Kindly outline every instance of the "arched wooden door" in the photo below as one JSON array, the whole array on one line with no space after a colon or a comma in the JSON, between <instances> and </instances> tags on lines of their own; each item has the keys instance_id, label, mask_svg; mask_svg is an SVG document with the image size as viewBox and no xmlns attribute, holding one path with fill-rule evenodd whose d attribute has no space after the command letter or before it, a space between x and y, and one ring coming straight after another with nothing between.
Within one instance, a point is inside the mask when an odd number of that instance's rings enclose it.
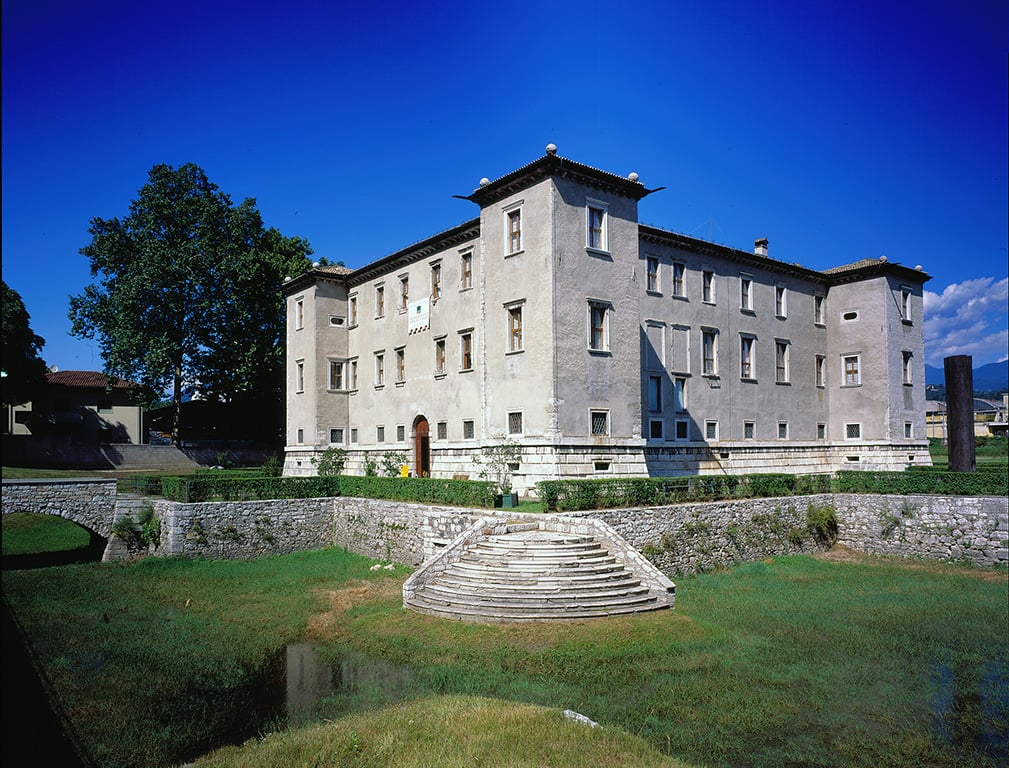
<instances>
[{"instance_id":1,"label":"arched wooden door","mask_svg":"<svg viewBox=\"0 0 1009 768\"><path fill-rule=\"evenodd\" d=\"M415 420L414 427L414 432L415 440L414 451L415 473L417 477L428 477L430 474L430 449L429 424L425 417L420 416Z\"/></svg>"}]
</instances>

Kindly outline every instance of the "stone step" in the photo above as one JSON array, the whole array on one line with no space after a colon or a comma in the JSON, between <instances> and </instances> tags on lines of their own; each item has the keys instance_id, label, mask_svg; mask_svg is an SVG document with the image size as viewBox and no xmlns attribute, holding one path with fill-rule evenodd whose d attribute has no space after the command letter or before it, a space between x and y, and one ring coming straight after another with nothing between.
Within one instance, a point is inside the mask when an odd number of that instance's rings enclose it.
<instances>
[{"instance_id":1,"label":"stone step","mask_svg":"<svg viewBox=\"0 0 1009 768\"><path fill-rule=\"evenodd\" d=\"M623 570L617 573L611 578L578 579L543 577L516 577L473 579L465 575L449 572L445 572L431 579L428 583L450 584L460 589L474 587L528 588L549 590L554 589L566 589L580 592L630 587L640 584L640 579Z\"/></svg>"},{"instance_id":2,"label":"stone step","mask_svg":"<svg viewBox=\"0 0 1009 768\"><path fill-rule=\"evenodd\" d=\"M481 578L531 576L539 576L571 577L610 574L624 570L624 566L611 559L594 563L531 563L527 562L501 563L474 561L457 561L449 566L447 570L463 574L471 574L473 578Z\"/></svg>"},{"instance_id":3,"label":"stone step","mask_svg":"<svg viewBox=\"0 0 1009 768\"><path fill-rule=\"evenodd\" d=\"M486 553L490 553L496 556L515 557L567 555L574 556L605 551L598 542L574 544L525 544L511 545L491 544L482 541L473 547L473 551Z\"/></svg>"},{"instance_id":4,"label":"stone step","mask_svg":"<svg viewBox=\"0 0 1009 768\"><path fill-rule=\"evenodd\" d=\"M604 599L578 598L549 599L537 600L533 599L509 600L504 596L489 595L480 597L464 595L443 595L427 592L420 596L429 603L451 609L466 606L470 609L481 607L496 610L525 609L541 611L570 609L574 610L585 609L623 608L635 605L643 605L655 602L656 598L645 590L644 594L608 598Z\"/></svg>"},{"instance_id":5,"label":"stone step","mask_svg":"<svg viewBox=\"0 0 1009 768\"><path fill-rule=\"evenodd\" d=\"M473 608L465 606L448 606L428 601L421 597L416 597L406 603L410 607L429 614L452 619L476 622L496 623L527 622L588 619L630 614L659 609L666 607L657 603L615 607L594 607L578 609L567 607L563 610L538 610L534 609L518 610L491 610L484 606Z\"/></svg>"},{"instance_id":6,"label":"stone step","mask_svg":"<svg viewBox=\"0 0 1009 768\"><path fill-rule=\"evenodd\" d=\"M541 601L547 604L566 602L583 602L595 604L608 601L619 602L626 598L634 598L649 595L649 589L639 584L594 591L570 591L563 588L551 589L522 588L518 589L506 588L500 585L488 585L484 587L461 588L455 585L437 582L432 582L425 585L424 594L429 597L462 602L477 601L487 603L508 603L512 604Z\"/></svg>"}]
</instances>

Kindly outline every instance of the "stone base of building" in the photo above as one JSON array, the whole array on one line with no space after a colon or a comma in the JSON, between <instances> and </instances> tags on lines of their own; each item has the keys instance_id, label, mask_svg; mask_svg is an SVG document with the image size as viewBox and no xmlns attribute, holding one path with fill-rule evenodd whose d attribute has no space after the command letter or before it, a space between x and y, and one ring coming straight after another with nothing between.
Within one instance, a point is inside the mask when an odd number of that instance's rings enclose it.
<instances>
[{"instance_id":1,"label":"stone base of building","mask_svg":"<svg viewBox=\"0 0 1009 768\"><path fill-rule=\"evenodd\" d=\"M513 489L524 495L535 495L536 482L564 478L657 477L722 474L737 475L764 473L814 474L850 470L901 471L910 466L932 466L927 443L859 443L757 444L748 441L744 443L600 446L553 444L522 444L522 460L512 472ZM480 446L439 448L432 446L430 453L430 476L445 479L490 479L483 475L484 467L473 460L480 452ZM415 463L408 450L393 449L347 450L344 473L361 476L370 471L380 474L398 474L398 467L405 462L411 474L415 474ZM284 476L314 475L325 448L293 446L286 448Z\"/></svg>"}]
</instances>

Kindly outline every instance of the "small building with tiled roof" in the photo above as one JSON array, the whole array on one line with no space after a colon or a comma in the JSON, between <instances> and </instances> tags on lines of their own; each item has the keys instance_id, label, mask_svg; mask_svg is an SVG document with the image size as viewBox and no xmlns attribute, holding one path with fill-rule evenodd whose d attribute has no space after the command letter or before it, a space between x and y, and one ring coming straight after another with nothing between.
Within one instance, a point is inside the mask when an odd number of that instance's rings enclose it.
<instances>
[{"instance_id":1,"label":"small building with tiled roof","mask_svg":"<svg viewBox=\"0 0 1009 768\"><path fill-rule=\"evenodd\" d=\"M78 370L53 370L46 373L46 385L27 403L14 407L9 415L7 427L9 434L34 436L51 442L75 445L93 445L107 443L144 443L144 409L139 400L140 384L110 377L101 371Z\"/></svg>"}]
</instances>

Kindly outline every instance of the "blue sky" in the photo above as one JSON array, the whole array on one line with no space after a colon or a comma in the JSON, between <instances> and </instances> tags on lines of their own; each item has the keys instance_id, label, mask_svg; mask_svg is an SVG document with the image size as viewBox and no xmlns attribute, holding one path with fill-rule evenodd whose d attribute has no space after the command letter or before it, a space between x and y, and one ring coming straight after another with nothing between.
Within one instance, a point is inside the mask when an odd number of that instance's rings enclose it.
<instances>
[{"instance_id":1,"label":"blue sky","mask_svg":"<svg viewBox=\"0 0 1009 768\"><path fill-rule=\"evenodd\" d=\"M454 197L533 160L552 142L563 156L622 175L635 170L646 187L667 187L642 201L638 216L646 223L750 251L757 237L768 237L772 257L821 269L877 256L926 270L926 359L935 366L950 354L972 354L975 366L1007 358L1007 167L1009 7L1003 0L791 2L602 2L288 2L4 0L2 11L2 278L24 297L34 331L47 339L42 357L62 369L103 367L97 344L69 336L68 299L92 281L83 248L90 218L124 216L153 164L196 162L235 202L254 197L267 225L308 239L317 254L357 267L473 217L477 207Z\"/></svg>"}]
</instances>

